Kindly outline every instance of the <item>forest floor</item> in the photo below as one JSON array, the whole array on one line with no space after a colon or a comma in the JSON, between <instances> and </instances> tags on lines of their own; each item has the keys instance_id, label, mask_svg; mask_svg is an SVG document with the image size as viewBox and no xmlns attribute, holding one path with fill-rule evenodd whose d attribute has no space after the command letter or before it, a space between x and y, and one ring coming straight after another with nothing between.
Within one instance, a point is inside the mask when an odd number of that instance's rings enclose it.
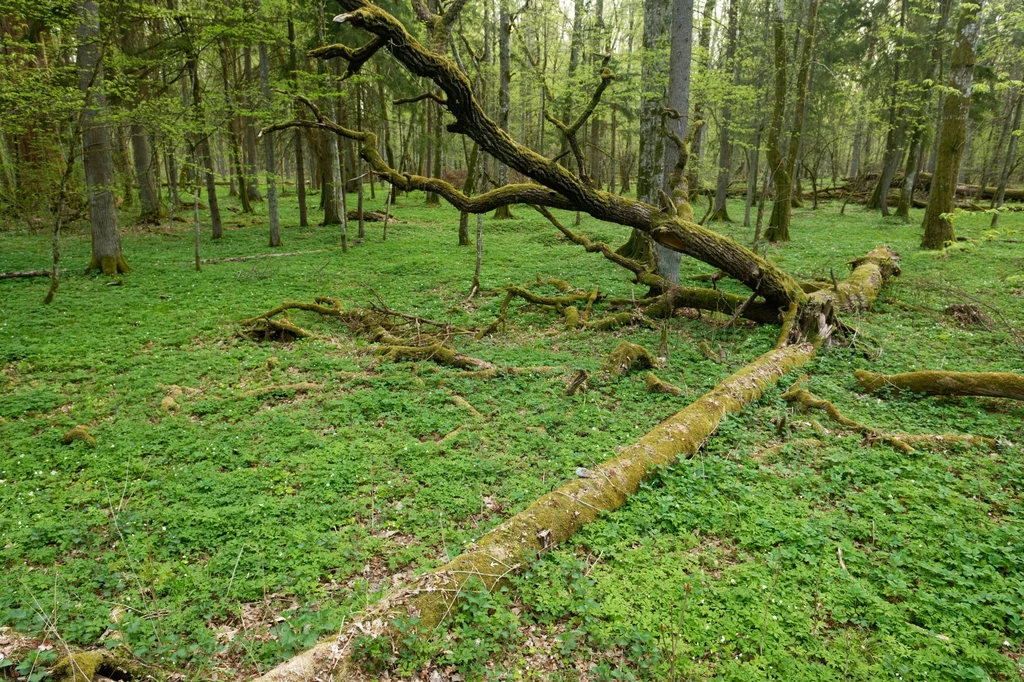
<instances>
[{"instance_id":1,"label":"forest floor","mask_svg":"<svg viewBox=\"0 0 1024 682\"><path fill-rule=\"evenodd\" d=\"M192 266L192 225L127 228L122 243L133 272L116 280L80 274L90 254L86 227L65 234L62 261L70 268L53 305L42 305L47 279L0 281L0 624L46 641L18 670L25 675L58 656L61 640L85 647L122 638L138 656L187 673L188 679L235 679L267 669L339 629L346 618L413 574L438 565L537 497L609 457L775 344L777 327L724 326L725 316L673 319L661 378L683 388L683 396L648 393L642 372L614 380L600 376L604 358L623 338L657 350L660 330L566 331L561 316L513 301L507 327L479 341L459 336L454 345L464 353L505 365L559 367L555 373L479 380L430 362L384 362L337 321L297 310L290 319L316 336L287 343L255 343L240 337L238 321L290 301L332 296L349 308L383 299L391 308L468 326L492 322L503 297L499 292L467 301L476 250L456 247L457 213L449 207L425 208L419 194L398 199L386 242L377 222L343 254L337 229L298 228L294 195L284 198L283 257ZM831 348L806 367L809 389L859 421L897 433L974 433L1011 442L995 452L959 447L907 455L831 424L822 413L800 413L780 397L796 375L723 424L699 456L661 471L627 504L530 564L501 594L469 593L447 629L389 662L390 651L367 645L361 652L367 667L388 664L380 676L461 679L656 680L1012 680L1024 676L1024 404L1007 400L861 393L852 377L855 368L891 372L925 369L1024 372L1024 213L1008 214L994 233L985 214L957 215L957 233L974 239L938 255L919 252L920 211L909 224L831 204L795 210L792 243L768 247L767 256L800 279L843 278L849 260L885 242L903 255L903 275L887 286L871 313L845 318L859 328L875 358L853 348ZM551 277L626 297L643 295L620 268L571 244L528 208L516 208L516 221L484 220L483 287L489 289ZM203 258L268 253L265 219L224 212L229 222L219 243L202 234ZM39 269L49 262L50 236L42 230L0 232L0 270ZM628 230L584 217L580 232L619 245ZM581 368L592 374L589 390L567 397L566 381ZM75 425L85 425L96 443L61 441ZM986 320L946 314L952 305L979 306ZM753 233L736 223L716 227L748 244ZM711 271L706 265L683 259L683 278ZM722 354L717 363L698 350L701 341ZM382 191L366 208L384 208Z\"/></svg>"}]
</instances>

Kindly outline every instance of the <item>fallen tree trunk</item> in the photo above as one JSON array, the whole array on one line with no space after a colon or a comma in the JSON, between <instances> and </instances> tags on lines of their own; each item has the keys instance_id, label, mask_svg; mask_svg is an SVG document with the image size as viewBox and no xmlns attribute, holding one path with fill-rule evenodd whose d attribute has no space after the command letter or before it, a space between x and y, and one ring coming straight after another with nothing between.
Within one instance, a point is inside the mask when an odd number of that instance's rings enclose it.
<instances>
[{"instance_id":1,"label":"fallen tree trunk","mask_svg":"<svg viewBox=\"0 0 1024 682\"><path fill-rule=\"evenodd\" d=\"M492 589L531 556L571 537L583 526L597 518L601 512L619 509L650 474L680 458L694 455L727 414L739 412L792 369L802 366L816 355L813 344L800 344L770 351L732 375L702 397L649 432L642 439L590 471L592 476L573 479L488 533L451 562L414 580L410 585L386 597L360 619L347 627L340 638L327 640L258 678L258 682L296 682L302 680L342 680L350 678L354 669L349 644L358 635L393 636L392 619L418 613L420 626L427 632L441 622L451 610L463 586L472 576L480 580L487 589Z\"/></svg>"},{"instance_id":2,"label":"fallen tree trunk","mask_svg":"<svg viewBox=\"0 0 1024 682\"><path fill-rule=\"evenodd\" d=\"M50 270L32 270L28 271L16 271L0 272L0 280L5 279L27 278L44 277L51 277L52 271ZM61 270L61 274L66 273L68 270Z\"/></svg>"},{"instance_id":3,"label":"fallen tree trunk","mask_svg":"<svg viewBox=\"0 0 1024 682\"><path fill-rule=\"evenodd\" d=\"M957 396L984 396L1024 400L1024 375L1002 372L971 372L925 371L886 375L858 369L855 373L857 381L869 392L873 392L885 386L930 395Z\"/></svg>"}]
</instances>

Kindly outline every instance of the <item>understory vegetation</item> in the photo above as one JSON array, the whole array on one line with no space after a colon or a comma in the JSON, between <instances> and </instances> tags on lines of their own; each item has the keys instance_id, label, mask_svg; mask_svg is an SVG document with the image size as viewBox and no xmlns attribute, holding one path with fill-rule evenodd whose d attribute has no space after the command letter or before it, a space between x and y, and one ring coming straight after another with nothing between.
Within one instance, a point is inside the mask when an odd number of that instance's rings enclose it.
<instances>
[{"instance_id":1,"label":"understory vegetation","mask_svg":"<svg viewBox=\"0 0 1024 682\"><path fill-rule=\"evenodd\" d=\"M430 362L386 360L334 318L291 310L290 321L313 335L286 342L245 338L238 323L287 302L332 297L346 310L376 304L465 327L483 327L496 319L508 284L556 296L550 277L626 299L647 295L613 264L568 242L541 216L522 206L511 221L484 220L483 296L468 299L476 253L456 247L457 210L424 207L421 193L397 199L385 242L377 222L343 254L336 228L297 228L292 195L282 198L282 248L270 257L192 265L191 225L128 228L121 241L136 271L116 279L70 273L51 306L39 306L47 280L18 279L0 285L0 627L0 648L17 632L34 638L30 657L0 660L0 678L14 669L34 682L67 646L126 643L138 657L194 679L235 679L258 674L317 642L395 586L458 555L467 544L557 486L590 470L773 346L778 328L696 310L659 326L602 331L569 329L554 310L513 300L506 322L489 335L455 334L455 349L499 366L548 367L552 371L483 377ZM1007 399L924 397L886 390L866 395L854 379L856 368L888 373L924 369L1024 372L1024 214L1008 213L992 231L985 213L957 213L958 242L941 252L921 252L918 210L909 223L827 203L794 211L795 242L767 245L766 256L801 281L842 279L849 261L884 242L903 255L903 275L886 285L872 312L844 316L859 332L854 346L830 348L807 365L804 387L857 421L888 433L981 435L999 441L995 450L954 444L902 452L885 440L854 432L781 398L798 377L790 375L747 411L728 417L698 456L664 469L623 506L532 561L492 594L470 581L449 623L422 638L415 613L397 623L404 645L396 652L387 638L355 640L354 652L369 680L457 673L466 679L639 680L1020 680L1024 650L1024 403ZM265 254L264 218L245 215L226 221L224 239L201 242L204 259ZM615 378L602 370L607 355L624 339L663 357L653 371L682 394L650 392L640 370ZM31 269L48 258L48 237L37 230L4 232L1 270ZM595 240L622 244L630 230L586 217L575 230ZM64 263L89 262L89 234L83 227L64 233ZM753 231L725 223L715 228L746 244ZM685 259L681 279L712 272L708 265ZM582 369L590 379L571 396L565 388ZM722 279L719 288L742 295L741 285ZM366 206L383 210L385 190ZM555 212L570 226L575 214Z\"/></svg>"}]
</instances>

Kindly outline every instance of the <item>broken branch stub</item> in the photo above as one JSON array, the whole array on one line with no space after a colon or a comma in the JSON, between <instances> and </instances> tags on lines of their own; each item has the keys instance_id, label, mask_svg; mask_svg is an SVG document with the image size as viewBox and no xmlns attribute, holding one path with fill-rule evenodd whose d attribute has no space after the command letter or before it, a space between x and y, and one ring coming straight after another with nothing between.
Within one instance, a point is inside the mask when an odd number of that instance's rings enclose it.
<instances>
[{"instance_id":1,"label":"broken branch stub","mask_svg":"<svg viewBox=\"0 0 1024 682\"><path fill-rule=\"evenodd\" d=\"M656 361L650 352L641 345L623 341L609 354L604 367L613 377L620 377L633 369L650 369L656 366Z\"/></svg>"}]
</instances>

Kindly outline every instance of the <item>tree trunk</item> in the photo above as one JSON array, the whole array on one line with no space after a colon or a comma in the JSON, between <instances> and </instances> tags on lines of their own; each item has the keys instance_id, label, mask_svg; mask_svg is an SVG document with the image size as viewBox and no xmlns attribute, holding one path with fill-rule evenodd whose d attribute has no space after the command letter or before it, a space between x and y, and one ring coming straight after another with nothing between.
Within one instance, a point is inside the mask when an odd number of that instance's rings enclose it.
<instances>
[{"instance_id":1,"label":"tree trunk","mask_svg":"<svg viewBox=\"0 0 1024 682\"><path fill-rule=\"evenodd\" d=\"M921 371L890 375L880 374L858 369L855 374L857 380L867 392L874 392L885 386L918 394L950 396L983 396L1024 400L1024 375L1005 372L963 372L941 371Z\"/></svg>"},{"instance_id":2,"label":"tree trunk","mask_svg":"<svg viewBox=\"0 0 1024 682\"><path fill-rule=\"evenodd\" d=\"M774 181L776 194L772 217L774 221L776 209L779 213L778 224L774 237L784 241L789 239L788 230L791 207L789 193L791 178L787 172L786 161L781 152L782 127L786 101L787 86L785 34L784 27L784 7L783 0L776 0L771 19L774 48L774 99L772 119L767 142L766 157L768 164L767 173ZM771 240L772 228L764 235ZM765 186L763 193L768 190Z\"/></svg>"},{"instance_id":3,"label":"tree trunk","mask_svg":"<svg viewBox=\"0 0 1024 682\"><path fill-rule=\"evenodd\" d=\"M92 253L87 271L99 270L108 275L130 272L129 267L122 253L117 226L117 214L113 192L114 170L109 129L106 123L107 113L106 99L103 89L103 66L101 60L101 37L99 8L95 0L79 0L78 9L80 22L77 29L78 44L77 61L80 88L86 98L82 113L82 146L92 234Z\"/></svg>"},{"instance_id":4,"label":"tree trunk","mask_svg":"<svg viewBox=\"0 0 1024 682\"><path fill-rule=\"evenodd\" d=\"M281 246L278 200L276 188L276 163L274 141L274 133L266 132L263 136L266 176L268 211L270 227L269 246L274 247ZM271 96L269 76L269 58L266 43L261 42L258 49L260 62L259 69L259 74L264 108L271 109ZM255 7L259 8L258 1Z\"/></svg>"},{"instance_id":5,"label":"tree trunk","mask_svg":"<svg viewBox=\"0 0 1024 682\"><path fill-rule=\"evenodd\" d=\"M303 149L303 138L301 129L295 129L293 139L295 158L296 182L296 189L299 213L299 227L308 227L308 219L305 172L305 163ZM288 20L289 58L292 84L297 87L297 64L295 46L295 34L294 23L290 15Z\"/></svg>"},{"instance_id":6,"label":"tree trunk","mask_svg":"<svg viewBox=\"0 0 1024 682\"><path fill-rule=\"evenodd\" d=\"M258 159L255 125L253 118L249 113L242 117L245 146L245 171L247 194L250 201L263 201L259 191L259 182L257 173ZM244 47L243 52L243 78L247 87L253 81L251 51L250 47ZM251 111L253 107L251 102L247 97L245 103L247 110Z\"/></svg>"},{"instance_id":7,"label":"tree trunk","mask_svg":"<svg viewBox=\"0 0 1024 682\"><path fill-rule=\"evenodd\" d=\"M901 64L904 56L903 37L906 19L907 0L902 0L897 42L901 45L897 50L891 86L885 149L883 153L882 169L875 187L866 205L867 209L880 209L882 216L888 216L888 202L887 197L901 160L905 123L904 107L900 105L898 96L901 76Z\"/></svg>"},{"instance_id":8,"label":"tree trunk","mask_svg":"<svg viewBox=\"0 0 1024 682\"><path fill-rule=\"evenodd\" d=\"M1010 138L1001 171L997 190L993 195L991 206L997 209L1001 207L1005 197L1009 176L1016 158L1018 144L1021 136L1022 112L1024 108L1024 89L1017 94L1016 109L1012 126L1014 133ZM996 227L998 223L999 212L992 215L991 227Z\"/></svg>"},{"instance_id":9,"label":"tree trunk","mask_svg":"<svg viewBox=\"0 0 1024 682\"><path fill-rule=\"evenodd\" d=\"M759 124L755 132L753 147L747 152L748 156L748 166L746 176L746 192L744 218L744 227L750 227L750 217L751 211L757 192L759 168L760 156L761 156L760 145L761 132L763 128L763 124Z\"/></svg>"},{"instance_id":10,"label":"tree trunk","mask_svg":"<svg viewBox=\"0 0 1024 682\"><path fill-rule=\"evenodd\" d=\"M950 63L949 80L942 111L936 168L932 178L931 191L923 220L924 235L921 246L926 249L940 249L956 239L950 216L953 211L957 179L963 147L966 140L966 125L970 107L977 42L980 36L983 0L979 0L977 4L965 3L962 7Z\"/></svg>"},{"instance_id":11,"label":"tree trunk","mask_svg":"<svg viewBox=\"0 0 1024 682\"><path fill-rule=\"evenodd\" d=\"M693 139L687 171L687 188L691 198L696 196L701 190L700 169L703 156L704 138L708 126L703 126L696 134ZM700 50L699 55L707 60L704 65L704 74L710 74L711 68L711 61L710 46L715 0L706 0L698 38ZM698 97L694 104L693 118L694 122L704 120L704 97ZM688 0L691 17L693 0Z\"/></svg>"},{"instance_id":12,"label":"tree trunk","mask_svg":"<svg viewBox=\"0 0 1024 682\"><path fill-rule=\"evenodd\" d=\"M643 48L646 57L642 62L641 81L652 85L644 89L640 105L640 128L639 161L636 190L637 199L653 205L659 205L659 194L665 184L665 145L662 130L663 111L667 104L666 93L652 84L662 82L670 67L664 58L665 54L661 48L673 17L667 0L644 0ZM679 282L680 255L662 247L655 247L651 238L635 230L621 252L635 260L646 262L653 260L660 275L671 281ZM685 125L683 118L673 122L673 126ZM677 89L675 93L677 105L680 95L686 96ZM686 84L676 83L679 88L688 88L688 78Z\"/></svg>"},{"instance_id":13,"label":"tree trunk","mask_svg":"<svg viewBox=\"0 0 1024 682\"><path fill-rule=\"evenodd\" d=\"M732 117L729 101L727 98L722 106L720 122L718 173L715 196L711 219L731 222L727 209L727 193L730 182L731 149L730 144L730 128ZM733 68L733 86L740 86L740 63L735 60L737 33L738 0L730 0L727 13L727 39L724 65L725 69ZM747 218L749 224L749 212Z\"/></svg>"},{"instance_id":14,"label":"tree trunk","mask_svg":"<svg viewBox=\"0 0 1024 682\"><path fill-rule=\"evenodd\" d=\"M511 76L511 55L510 51L511 33L511 18L508 4L510 0L499 0L499 29L498 33L499 47L499 91L498 124L501 129L508 132L509 128ZM499 162L497 168L497 182L500 187L508 184L508 167L504 164ZM513 217L508 205L496 209L493 218L498 219L509 219Z\"/></svg>"},{"instance_id":15,"label":"tree trunk","mask_svg":"<svg viewBox=\"0 0 1024 682\"><path fill-rule=\"evenodd\" d=\"M229 151L233 173L238 186L238 194L243 213L250 214L254 212L249 197L248 185L242 151L241 136L241 117L236 114L238 103L238 81L233 52L223 41L220 48L222 81L225 93L232 93L227 98L230 103L231 115L228 122L228 135Z\"/></svg>"},{"instance_id":16,"label":"tree trunk","mask_svg":"<svg viewBox=\"0 0 1024 682\"><path fill-rule=\"evenodd\" d=\"M467 171L466 180L463 186L463 194L472 195L476 182L477 167L479 152L479 146L475 142L467 160ZM460 223L458 241L458 246L467 246L471 245L469 230L469 214L466 211L460 212Z\"/></svg>"},{"instance_id":17,"label":"tree trunk","mask_svg":"<svg viewBox=\"0 0 1024 682\"><path fill-rule=\"evenodd\" d=\"M324 212L323 225L328 226L341 224L341 218L339 213L338 192L336 182L340 181L340 175L338 169L341 140L335 136L322 131L319 138L322 145L322 159L321 204ZM322 99L319 104L322 111L330 111L330 105L328 101Z\"/></svg>"},{"instance_id":18,"label":"tree trunk","mask_svg":"<svg viewBox=\"0 0 1024 682\"><path fill-rule=\"evenodd\" d=\"M769 241L776 242L791 241L789 230L791 220L793 183L803 130L810 70L813 58L819 0L809 0L807 20L800 67L797 77L797 91L793 109L794 113L794 121L790 136L788 151L782 176L776 183L777 192L773 206L773 213L765 236Z\"/></svg>"},{"instance_id":19,"label":"tree trunk","mask_svg":"<svg viewBox=\"0 0 1024 682\"><path fill-rule=\"evenodd\" d=\"M990 167L997 178L999 177L998 172L1000 161L1003 157L1003 151L1006 146L1011 126L1015 101L1013 92L1009 91L1006 98L1005 111L998 141L992 152L991 163L983 165L981 175L979 179L978 190L974 197L975 201L980 201L990 179L989 172Z\"/></svg>"},{"instance_id":20,"label":"tree trunk","mask_svg":"<svg viewBox=\"0 0 1024 682\"><path fill-rule=\"evenodd\" d=\"M142 124L135 123L131 124L131 141L133 161L138 182L140 203L140 210L139 221L146 223L159 223L160 217L160 206L159 195L154 175L154 161L149 136Z\"/></svg>"}]
</instances>

